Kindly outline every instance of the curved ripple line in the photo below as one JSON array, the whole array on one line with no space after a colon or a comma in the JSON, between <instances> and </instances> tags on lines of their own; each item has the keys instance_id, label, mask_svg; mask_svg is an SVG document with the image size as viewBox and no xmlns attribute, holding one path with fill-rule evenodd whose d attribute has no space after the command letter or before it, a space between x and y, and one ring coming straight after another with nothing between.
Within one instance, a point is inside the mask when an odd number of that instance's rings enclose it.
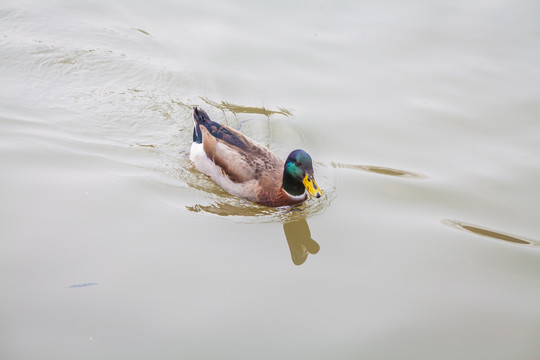
<instances>
[{"instance_id":1,"label":"curved ripple line","mask_svg":"<svg viewBox=\"0 0 540 360\"><path fill-rule=\"evenodd\" d=\"M80 284L74 284L67 287L70 288L76 288L87 287L91 286L98 285L98 283L82 283Z\"/></svg>"},{"instance_id":2,"label":"curved ripple line","mask_svg":"<svg viewBox=\"0 0 540 360\"><path fill-rule=\"evenodd\" d=\"M446 225L460 230L464 230L475 234L494 239L500 240L511 243L520 245L540 247L540 242L538 241L501 232L476 225L462 221L456 220L446 219L441 222Z\"/></svg>"},{"instance_id":3,"label":"curved ripple line","mask_svg":"<svg viewBox=\"0 0 540 360\"><path fill-rule=\"evenodd\" d=\"M346 164L334 162L330 162L330 167L338 168L356 170L365 171L382 175L393 176L408 178L423 179L428 177L424 175L404 170L386 167L369 165Z\"/></svg>"}]
</instances>

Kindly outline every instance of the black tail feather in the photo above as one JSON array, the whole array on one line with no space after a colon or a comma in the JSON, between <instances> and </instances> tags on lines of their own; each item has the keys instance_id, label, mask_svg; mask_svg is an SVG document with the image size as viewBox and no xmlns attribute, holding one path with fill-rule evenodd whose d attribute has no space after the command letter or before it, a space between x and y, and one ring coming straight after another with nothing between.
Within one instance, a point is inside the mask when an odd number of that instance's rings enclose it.
<instances>
[{"instance_id":1,"label":"black tail feather","mask_svg":"<svg viewBox=\"0 0 540 360\"><path fill-rule=\"evenodd\" d=\"M200 129L200 125L203 124L203 126L209 122L211 121L209 117L205 111L194 106L193 111L194 126L193 135L193 142L198 143L202 143L202 134Z\"/></svg>"},{"instance_id":2,"label":"black tail feather","mask_svg":"<svg viewBox=\"0 0 540 360\"><path fill-rule=\"evenodd\" d=\"M202 133L200 127L203 126L208 130L211 135L229 144L244 150L248 150L248 146L244 139L239 137L238 135L230 131L227 126L223 126L216 122L212 121L204 110L194 107L193 112L194 123L193 142L198 143L202 143Z\"/></svg>"},{"instance_id":3,"label":"black tail feather","mask_svg":"<svg viewBox=\"0 0 540 360\"><path fill-rule=\"evenodd\" d=\"M211 122L211 121L207 113L203 110L198 108L199 107L194 107L193 109L193 113L194 119L196 123L201 123L205 124Z\"/></svg>"}]
</instances>

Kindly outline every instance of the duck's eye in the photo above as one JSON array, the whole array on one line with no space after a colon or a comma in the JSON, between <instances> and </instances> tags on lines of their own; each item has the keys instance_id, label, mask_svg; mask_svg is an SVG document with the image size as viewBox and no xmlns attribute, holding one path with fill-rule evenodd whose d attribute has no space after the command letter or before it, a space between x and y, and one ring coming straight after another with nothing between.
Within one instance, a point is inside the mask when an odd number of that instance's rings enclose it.
<instances>
[{"instance_id":1,"label":"duck's eye","mask_svg":"<svg viewBox=\"0 0 540 360\"><path fill-rule=\"evenodd\" d=\"M301 162L297 161L295 161L295 165L299 167L302 166Z\"/></svg>"}]
</instances>

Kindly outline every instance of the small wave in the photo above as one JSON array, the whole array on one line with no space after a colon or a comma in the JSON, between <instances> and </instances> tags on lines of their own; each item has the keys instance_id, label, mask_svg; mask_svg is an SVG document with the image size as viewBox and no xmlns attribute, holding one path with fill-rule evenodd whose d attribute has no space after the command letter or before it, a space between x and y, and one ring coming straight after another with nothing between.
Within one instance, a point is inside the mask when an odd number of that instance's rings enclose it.
<instances>
[{"instance_id":1,"label":"small wave","mask_svg":"<svg viewBox=\"0 0 540 360\"><path fill-rule=\"evenodd\" d=\"M529 239L522 237L501 232L458 220L443 219L443 224L447 225L451 227L467 231L479 235L490 238L512 243L514 244L530 246L540 246L540 242L535 240Z\"/></svg>"},{"instance_id":2,"label":"small wave","mask_svg":"<svg viewBox=\"0 0 540 360\"><path fill-rule=\"evenodd\" d=\"M70 288L80 288L84 287L95 286L99 284L97 283L95 283L91 282L93 283L88 283L74 284L67 287Z\"/></svg>"},{"instance_id":3,"label":"small wave","mask_svg":"<svg viewBox=\"0 0 540 360\"><path fill-rule=\"evenodd\" d=\"M258 107L239 105L224 101L217 102L211 100L207 98L201 97L201 99L210 105L221 110L226 110L231 112L235 114L239 113L258 114L268 116L278 114L290 117L292 116L292 111L282 108L275 110L268 109L264 107Z\"/></svg>"},{"instance_id":4,"label":"small wave","mask_svg":"<svg viewBox=\"0 0 540 360\"><path fill-rule=\"evenodd\" d=\"M192 212L223 217L236 222L247 223L281 223L293 221L300 219L307 219L311 217L322 213L328 207L335 197L335 188L328 183L328 185L320 185L323 190L323 195L320 199L309 198L303 203L298 205L273 208L259 205L244 199L238 198L228 194L208 179L209 184L193 184L193 189L199 192L204 196L211 199L207 204L195 204L186 206L186 209ZM319 184L327 184L326 180L322 178Z\"/></svg>"},{"instance_id":5,"label":"small wave","mask_svg":"<svg viewBox=\"0 0 540 360\"><path fill-rule=\"evenodd\" d=\"M393 168L379 166L367 165L346 164L334 162L330 162L330 166L336 168L365 171L382 175L402 177L406 178L423 179L428 177L425 175L409 171Z\"/></svg>"}]
</instances>

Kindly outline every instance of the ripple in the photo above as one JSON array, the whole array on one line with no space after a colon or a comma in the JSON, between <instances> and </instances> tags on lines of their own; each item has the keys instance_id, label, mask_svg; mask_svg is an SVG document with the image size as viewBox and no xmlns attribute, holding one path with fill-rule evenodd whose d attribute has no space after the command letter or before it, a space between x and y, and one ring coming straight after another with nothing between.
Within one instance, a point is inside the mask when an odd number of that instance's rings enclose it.
<instances>
[{"instance_id":1,"label":"ripple","mask_svg":"<svg viewBox=\"0 0 540 360\"><path fill-rule=\"evenodd\" d=\"M478 235L508 242L515 244L529 246L540 246L540 242L534 240L528 239L514 235L511 235L490 229L471 224L466 222L455 220L445 219L447 220L443 220L443 224L462 230L468 231Z\"/></svg>"},{"instance_id":2,"label":"ripple","mask_svg":"<svg viewBox=\"0 0 540 360\"><path fill-rule=\"evenodd\" d=\"M309 198L302 204L291 206L286 206L274 208L262 206L240 198L224 193L219 189L215 194L209 189L199 189L200 193L204 192L215 199L208 204L195 204L186 206L186 209L192 212L210 215L215 215L227 218L236 222L245 223L281 223L295 221L302 219L306 219L323 212L330 204L334 197L334 193L333 189L326 190L321 199L315 199Z\"/></svg>"},{"instance_id":3,"label":"ripple","mask_svg":"<svg viewBox=\"0 0 540 360\"><path fill-rule=\"evenodd\" d=\"M355 170L365 171L378 174L390 176L394 176L407 178L411 178L422 179L427 177L421 174L403 170L392 168L377 166L367 165L345 164L341 163L331 162L329 165L335 168L339 168Z\"/></svg>"},{"instance_id":4,"label":"ripple","mask_svg":"<svg viewBox=\"0 0 540 360\"><path fill-rule=\"evenodd\" d=\"M99 284L97 283L82 283L80 284L74 284L67 287L70 288L80 288L84 287L95 286Z\"/></svg>"},{"instance_id":5,"label":"ripple","mask_svg":"<svg viewBox=\"0 0 540 360\"><path fill-rule=\"evenodd\" d=\"M239 105L224 101L217 102L211 100L207 98L201 97L201 99L210 105L221 110L226 110L231 112L235 114L239 113L258 114L268 116L275 114L278 114L288 116L292 116L292 112L286 109L282 108L278 108L278 110L271 110L264 107L259 107L247 106Z\"/></svg>"},{"instance_id":6,"label":"ripple","mask_svg":"<svg viewBox=\"0 0 540 360\"><path fill-rule=\"evenodd\" d=\"M150 33L142 29L138 28L133 28L133 30L137 31L147 36L151 36Z\"/></svg>"}]
</instances>

